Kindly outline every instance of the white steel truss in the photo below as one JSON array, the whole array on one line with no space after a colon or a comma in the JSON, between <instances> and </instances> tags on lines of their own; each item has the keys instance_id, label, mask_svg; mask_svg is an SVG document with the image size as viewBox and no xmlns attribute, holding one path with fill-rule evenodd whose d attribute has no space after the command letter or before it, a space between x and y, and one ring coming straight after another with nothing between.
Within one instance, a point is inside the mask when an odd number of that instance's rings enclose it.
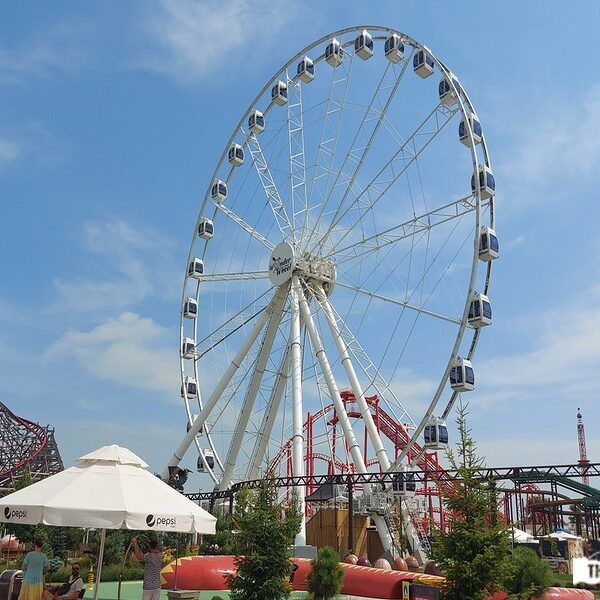
<instances>
[{"instance_id":1,"label":"white steel truss","mask_svg":"<svg viewBox=\"0 0 600 600\"><path fill-rule=\"evenodd\" d=\"M251 153L253 163L257 172L266 197L275 219L283 239L295 241L295 231L272 175L257 136L253 131L248 136L248 147Z\"/></svg>"},{"instance_id":2,"label":"white steel truss","mask_svg":"<svg viewBox=\"0 0 600 600\"><path fill-rule=\"evenodd\" d=\"M302 237L308 213L307 184L304 145L304 122L302 96L302 86L300 80L291 78L287 75L287 81L288 101L287 105L288 119L288 136L290 171L290 201L293 227L295 231L299 231Z\"/></svg>"},{"instance_id":3,"label":"white steel truss","mask_svg":"<svg viewBox=\"0 0 600 600\"><path fill-rule=\"evenodd\" d=\"M233 211L222 203L214 202L217 209L226 215L254 238L260 242L264 246L270 250L273 250L275 246L264 236L251 226Z\"/></svg>"}]
</instances>

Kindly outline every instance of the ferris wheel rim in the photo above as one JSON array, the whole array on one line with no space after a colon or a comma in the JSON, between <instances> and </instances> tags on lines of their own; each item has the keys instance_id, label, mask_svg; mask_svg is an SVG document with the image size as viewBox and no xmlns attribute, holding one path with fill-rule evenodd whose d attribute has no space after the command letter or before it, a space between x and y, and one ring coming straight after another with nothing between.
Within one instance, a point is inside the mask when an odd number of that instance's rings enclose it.
<instances>
[{"instance_id":1,"label":"ferris wheel rim","mask_svg":"<svg viewBox=\"0 0 600 600\"><path fill-rule=\"evenodd\" d=\"M243 128L245 121L278 78L301 57L307 54L314 48L334 38L364 30L374 32L399 35L404 42L416 49L424 49L430 54L438 68L447 79L457 95L460 113L464 119L469 114L476 114L475 108L463 87L459 93L455 86L454 74L429 49L404 33L388 27L363 25L342 29L324 36L308 45L286 62L266 83L244 112L227 143L210 180L201 205L188 255L188 265L193 256L199 222L210 205L210 190L225 160L229 148ZM417 427L419 431L415 433L415 440L436 407L443 392L451 365L462 342L467 326L467 316L470 299L473 292L479 264L477 253L477 247L481 216L482 197L477 185L475 192L476 202L476 221L473 260L471 267L471 276L466 297L459 331L445 371L432 401L433 407L423 418ZM475 328L470 348L466 357L470 359L474 354L481 331ZM476 175L480 163L474 142L470 148L473 170ZM487 262L485 283L482 289L484 294L488 293L492 269L492 261ZM485 165L491 168L486 143L482 133L481 146L483 150ZM494 197L488 201L491 227L495 225ZM192 424L193 411L187 397L183 397L189 423ZM182 307L187 295L189 277L185 275L182 296ZM184 317L182 312L180 319L180 341L184 340ZM185 377L184 357L180 355L182 383ZM201 393L198 388L197 404L202 411ZM200 280L196 284L196 300L200 297ZM199 382L197 363L194 361L195 381ZM273 102L263 112L266 116L273 106ZM194 324L195 339L197 339L197 318ZM315 64L323 60L323 55L314 59ZM202 457L202 450L196 439L197 449ZM219 208L215 206L213 218L219 213ZM217 458L218 454L213 447L213 442L209 442ZM204 243L203 256L206 251L207 243ZM219 459L219 467L223 467ZM208 436L210 441L210 430Z\"/></svg>"}]
</instances>

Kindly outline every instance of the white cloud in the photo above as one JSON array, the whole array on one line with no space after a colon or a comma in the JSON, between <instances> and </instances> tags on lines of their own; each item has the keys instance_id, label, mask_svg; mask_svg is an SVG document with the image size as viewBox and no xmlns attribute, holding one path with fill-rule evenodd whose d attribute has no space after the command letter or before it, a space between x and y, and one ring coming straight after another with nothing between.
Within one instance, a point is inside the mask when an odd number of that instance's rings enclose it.
<instances>
[{"instance_id":1,"label":"white cloud","mask_svg":"<svg viewBox=\"0 0 600 600\"><path fill-rule=\"evenodd\" d=\"M557 181L567 184L569 193L576 177L595 177L595 169L600 157L600 83L593 85L582 98L567 100L553 94L549 104L547 98L534 102L536 106L535 115L525 110L520 120L512 114L507 118L512 124L511 133L515 133L513 151L505 153L506 158L498 164L499 182L505 182L506 196L517 194L520 202L524 192L531 195L528 202L556 197L557 191L555 185Z\"/></svg>"},{"instance_id":2,"label":"white cloud","mask_svg":"<svg viewBox=\"0 0 600 600\"><path fill-rule=\"evenodd\" d=\"M390 385L397 399L410 415L414 421L418 424L430 403L438 384L434 379L422 377L418 375L410 369L405 368L398 371ZM394 402L391 397L390 402Z\"/></svg>"},{"instance_id":3,"label":"white cloud","mask_svg":"<svg viewBox=\"0 0 600 600\"><path fill-rule=\"evenodd\" d=\"M5 47L0 47L0 81L8 83L20 83L27 77L47 77L57 71L70 70L81 67L87 62L86 49L91 31L77 23L71 22L68 24L64 23L44 28L38 32L34 32L17 46L11 48Z\"/></svg>"},{"instance_id":4,"label":"white cloud","mask_svg":"<svg viewBox=\"0 0 600 600\"><path fill-rule=\"evenodd\" d=\"M540 332L531 349L510 355L499 356L477 364L478 396L485 405L494 405L498 402L514 400L523 401L534 398L554 398L558 396L564 400L578 400L595 395L600 386L600 286L575 295L575 300L564 306L553 309L532 318L533 323Z\"/></svg>"},{"instance_id":5,"label":"white cloud","mask_svg":"<svg viewBox=\"0 0 600 600\"><path fill-rule=\"evenodd\" d=\"M170 241L153 230L139 227L135 228L121 221L98 223L88 223L83 226L84 244L89 256L84 262L88 276L77 280L66 280L56 277L53 283L59 295L59 308L71 311L82 311L89 312L108 309L120 309L134 305L153 295L160 297L171 297L179 287L178 275L169 252L171 245Z\"/></svg>"},{"instance_id":6,"label":"white cloud","mask_svg":"<svg viewBox=\"0 0 600 600\"><path fill-rule=\"evenodd\" d=\"M519 465L528 466L558 464L569 464L575 462L577 446L575 439L569 439L567 435L558 438L554 437L550 443L548 439L534 439L530 437L508 436L504 434L500 437L480 436L478 431L474 431L473 434L476 440L479 455L485 457L487 466L504 466Z\"/></svg>"},{"instance_id":7,"label":"white cloud","mask_svg":"<svg viewBox=\"0 0 600 600\"><path fill-rule=\"evenodd\" d=\"M294 16L294 8L288 3L275 3L264 0L199 0L161 0L159 13L148 18L147 29L161 48L141 65L158 73L165 73L181 81L193 82L213 73L227 61L236 61L247 66L249 58L279 38L279 34L283 28Z\"/></svg>"},{"instance_id":8,"label":"white cloud","mask_svg":"<svg viewBox=\"0 0 600 600\"><path fill-rule=\"evenodd\" d=\"M21 154L21 149L19 145L15 142L10 140L4 139L0 139L0 166L7 163L11 162L18 158Z\"/></svg>"},{"instance_id":9,"label":"white cloud","mask_svg":"<svg viewBox=\"0 0 600 600\"><path fill-rule=\"evenodd\" d=\"M47 360L74 359L89 373L99 378L142 390L148 390L164 394L168 399L178 402L179 371L176 339L172 341L168 330L149 318L144 318L134 313L126 312L114 319L109 319L89 331L70 330L50 348L46 355Z\"/></svg>"}]
</instances>

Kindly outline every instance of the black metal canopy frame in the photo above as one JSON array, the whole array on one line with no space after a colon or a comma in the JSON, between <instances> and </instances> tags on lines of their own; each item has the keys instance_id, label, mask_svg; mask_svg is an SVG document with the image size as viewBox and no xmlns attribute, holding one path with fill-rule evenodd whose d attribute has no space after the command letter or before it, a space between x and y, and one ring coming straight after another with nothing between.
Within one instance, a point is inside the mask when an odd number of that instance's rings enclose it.
<instances>
[{"instance_id":1,"label":"black metal canopy frame","mask_svg":"<svg viewBox=\"0 0 600 600\"><path fill-rule=\"evenodd\" d=\"M478 470L476 477L483 481L502 481L548 483L570 479L571 485L575 485L582 494L600 500L600 490L574 481L584 475L591 477L600 477L600 463L590 463L584 467L575 464L540 466L519 466L482 468ZM351 487L366 484L386 486L393 484L400 477L412 474L415 482L422 483L456 481L460 480L457 470L432 470L422 471L412 471L358 474L343 474L294 477L282 477L273 479L275 486L283 488L306 486L320 487L326 484ZM243 488L255 489L261 485L262 479L234 483L228 490L185 494L189 499L198 502L229 498Z\"/></svg>"}]
</instances>

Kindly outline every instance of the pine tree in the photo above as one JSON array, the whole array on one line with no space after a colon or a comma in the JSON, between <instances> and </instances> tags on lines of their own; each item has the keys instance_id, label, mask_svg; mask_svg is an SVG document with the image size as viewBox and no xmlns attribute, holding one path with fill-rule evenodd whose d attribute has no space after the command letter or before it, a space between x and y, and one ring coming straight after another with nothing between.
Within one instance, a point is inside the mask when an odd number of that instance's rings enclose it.
<instances>
[{"instance_id":1,"label":"pine tree","mask_svg":"<svg viewBox=\"0 0 600 600\"><path fill-rule=\"evenodd\" d=\"M447 587L444 592L444 600L481 600L503 588L512 575L512 566L510 538L504 523L498 519L496 482L483 482L479 477L479 471L484 465L484 460L478 457L476 445L466 424L467 407L460 406L457 421L459 436L457 454L450 450L446 453L452 469L457 470L457 478L451 491L444 487L444 501L449 520L449 532L435 531L431 556L440 566L446 577Z\"/></svg>"},{"instance_id":2,"label":"pine tree","mask_svg":"<svg viewBox=\"0 0 600 600\"><path fill-rule=\"evenodd\" d=\"M327 546L318 550L317 558L311 562L312 569L307 578L308 589L311 599L316 600L332 600L337 597L343 584L344 572L340 564L340 557L332 547Z\"/></svg>"},{"instance_id":3,"label":"pine tree","mask_svg":"<svg viewBox=\"0 0 600 600\"><path fill-rule=\"evenodd\" d=\"M253 491L244 488L236 495L236 511L234 517L234 525L237 530L235 564L238 572L228 579L232 600L283 600L291 595L292 587L289 580L292 572L293 541L301 526L301 514L295 495L289 505L278 500L278 491L272 480L264 480L259 488Z\"/></svg>"}]
</instances>

